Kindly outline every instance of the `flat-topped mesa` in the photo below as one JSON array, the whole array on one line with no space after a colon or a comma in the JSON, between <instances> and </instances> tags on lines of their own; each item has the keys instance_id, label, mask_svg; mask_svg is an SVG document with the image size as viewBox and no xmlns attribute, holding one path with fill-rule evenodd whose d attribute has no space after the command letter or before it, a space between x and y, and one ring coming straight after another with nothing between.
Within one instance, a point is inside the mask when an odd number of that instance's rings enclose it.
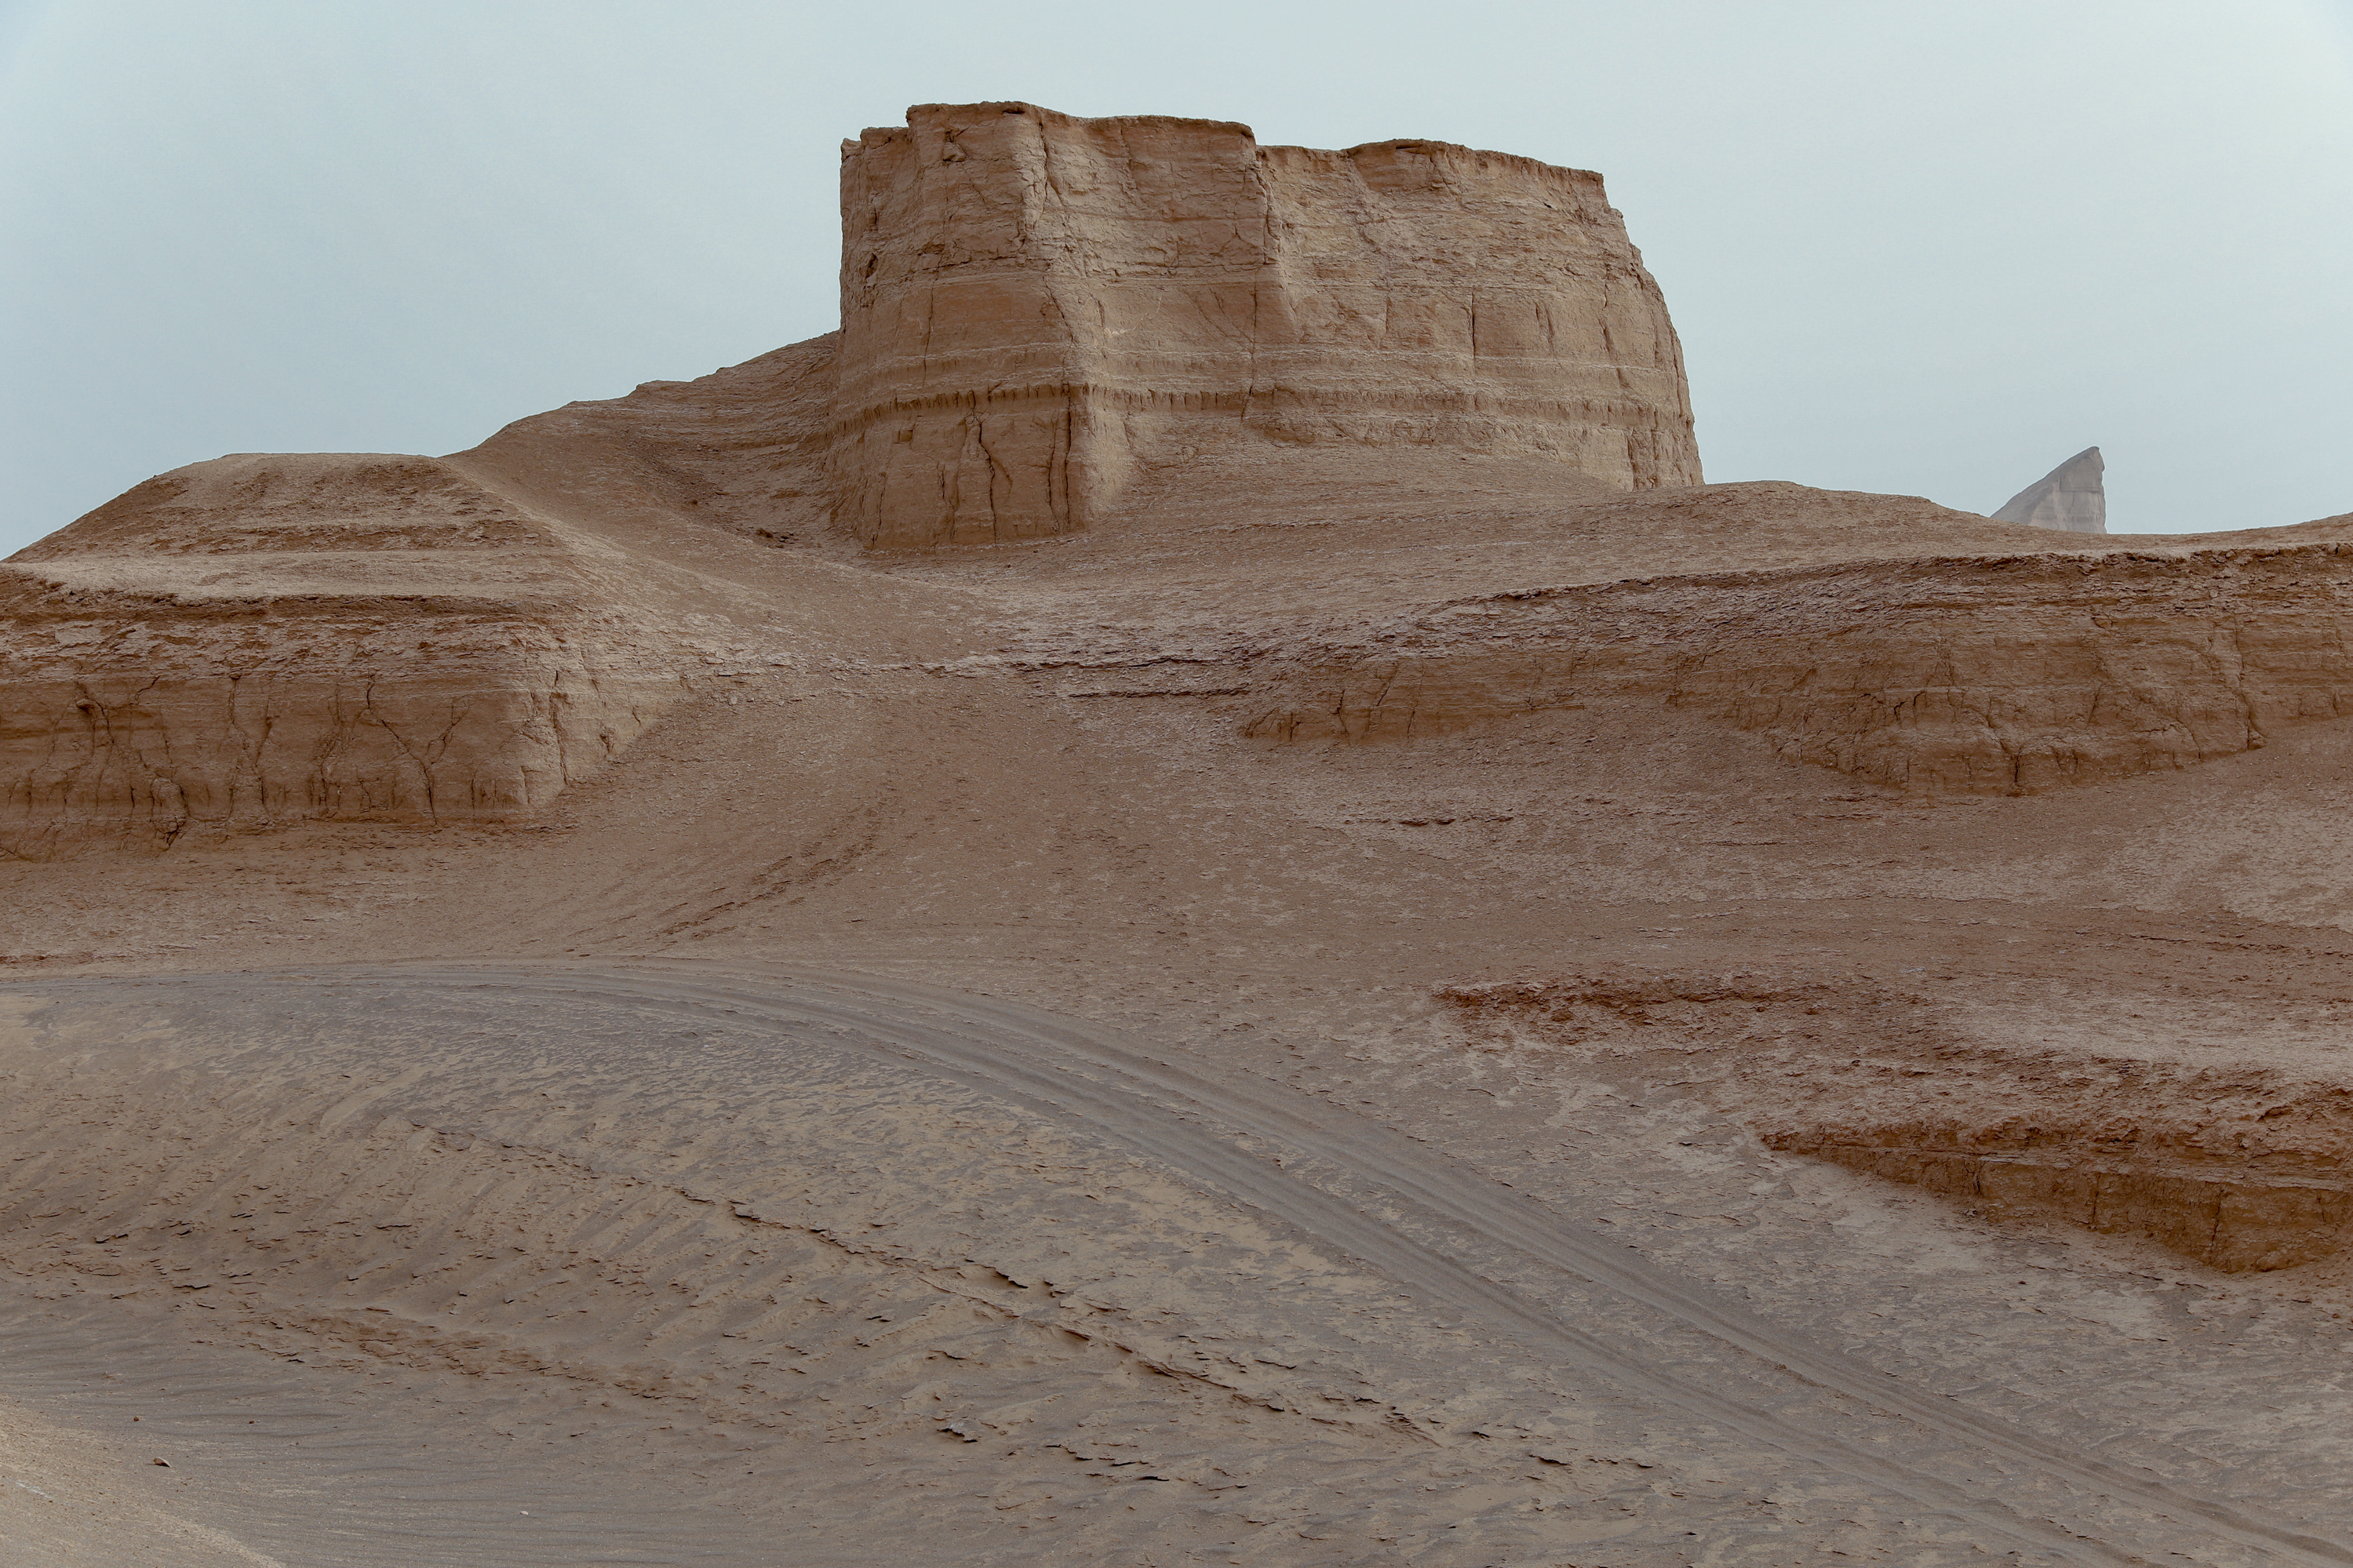
<instances>
[{"instance_id":1,"label":"flat-topped mesa","mask_svg":"<svg viewBox=\"0 0 2353 1568\"><path fill-rule=\"evenodd\" d=\"M842 329L830 461L838 519L871 546L917 546L1015 540L1069 532L1097 520L1140 461L1240 437L1545 457L1627 489L1701 482L1682 353L1662 300L1596 174L1429 141L1386 142L1338 152L1258 145L1247 126L1162 117L1072 118L1021 103L914 107L904 129L874 129L843 146Z\"/></svg>"}]
</instances>

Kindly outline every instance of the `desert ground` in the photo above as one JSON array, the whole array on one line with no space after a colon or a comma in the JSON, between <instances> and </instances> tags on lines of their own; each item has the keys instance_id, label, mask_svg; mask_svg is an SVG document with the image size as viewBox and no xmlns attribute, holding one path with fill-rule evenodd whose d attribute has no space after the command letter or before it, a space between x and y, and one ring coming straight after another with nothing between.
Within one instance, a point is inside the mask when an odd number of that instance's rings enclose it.
<instances>
[{"instance_id":1,"label":"desert ground","mask_svg":"<svg viewBox=\"0 0 2353 1568\"><path fill-rule=\"evenodd\" d=\"M17 777L0 873L0 1539L11 1564L1172 1563L1510 1565L2353 1563L2353 990L2343 595L2353 518L2163 539L2057 532L1897 498L1771 483L1627 483L1498 442L1379 443L1249 428L1145 444L1084 526L894 546L827 514L817 393L838 343L818 339L712 376L535 416L452 457L231 457L157 479L13 559L3 741Z\"/></svg>"}]
</instances>

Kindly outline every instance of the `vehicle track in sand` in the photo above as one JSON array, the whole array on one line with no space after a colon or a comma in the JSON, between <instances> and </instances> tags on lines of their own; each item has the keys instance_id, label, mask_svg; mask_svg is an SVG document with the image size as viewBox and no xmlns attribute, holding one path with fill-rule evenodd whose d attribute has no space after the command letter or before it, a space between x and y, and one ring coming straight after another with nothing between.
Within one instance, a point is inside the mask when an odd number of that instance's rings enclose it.
<instances>
[{"instance_id":1,"label":"vehicle track in sand","mask_svg":"<svg viewBox=\"0 0 2353 1568\"><path fill-rule=\"evenodd\" d=\"M1628 1245L1460 1165L1409 1137L1256 1075L1216 1073L1173 1049L1142 1049L1080 1023L1029 1008L895 980L782 967L758 977L577 962L566 964L426 963L170 977L198 985L285 980L515 997L598 998L755 1022L815 1026L966 1086L1046 1112L1171 1166L1350 1256L1414 1293L1616 1383L1635 1395L1869 1484L2004 1544L2077 1561L2143 1562L2191 1552L2205 1560L2353 1564L2353 1548L2300 1524L2280 1521L2180 1487L2157 1472L2094 1459L2071 1444L1976 1412L1775 1323L1645 1259ZM1525 1285L1504 1282L1463 1255L1506 1254L1521 1275L1564 1277L1710 1343L1682 1368L1661 1361L1662 1341L1588 1331ZM1745 1381L1777 1380L1800 1398L1776 1405L1737 1395L1706 1362L1728 1350L1747 1363ZM1936 1470L1977 1472L1957 1483Z\"/></svg>"}]
</instances>

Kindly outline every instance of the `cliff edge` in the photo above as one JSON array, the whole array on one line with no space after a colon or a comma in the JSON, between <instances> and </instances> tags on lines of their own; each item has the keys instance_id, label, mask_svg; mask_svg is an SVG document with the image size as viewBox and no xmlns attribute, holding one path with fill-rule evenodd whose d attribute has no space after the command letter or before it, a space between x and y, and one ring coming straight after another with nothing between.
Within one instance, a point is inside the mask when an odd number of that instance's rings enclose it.
<instances>
[{"instance_id":1,"label":"cliff edge","mask_svg":"<svg viewBox=\"0 0 2353 1568\"><path fill-rule=\"evenodd\" d=\"M870 130L842 150L842 320L830 461L837 519L871 547L1006 542L1079 531L1101 517L1143 461L1245 438L1543 457L1624 489L1701 482L1682 353L1662 296L1595 174L1439 142L1405 139L1335 152L1260 145L1241 124L1149 116L1078 119L1018 102L912 108L906 127Z\"/></svg>"}]
</instances>

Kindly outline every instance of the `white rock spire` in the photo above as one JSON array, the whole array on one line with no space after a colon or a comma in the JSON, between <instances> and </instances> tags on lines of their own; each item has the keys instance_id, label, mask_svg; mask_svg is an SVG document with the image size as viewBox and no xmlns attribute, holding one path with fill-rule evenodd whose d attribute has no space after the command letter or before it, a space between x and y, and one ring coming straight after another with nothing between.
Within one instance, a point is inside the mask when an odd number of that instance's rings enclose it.
<instances>
[{"instance_id":1,"label":"white rock spire","mask_svg":"<svg viewBox=\"0 0 2353 1568\"><path fill-rule=\"evenodd\" d=\"M2066 460L2037 482L2019 493L1991 515L1996 520L2076 532L2105 534L2105 507L2103 485L2104 462L2099 447L2091 447Z\"/></svg>"}]
</instances>

